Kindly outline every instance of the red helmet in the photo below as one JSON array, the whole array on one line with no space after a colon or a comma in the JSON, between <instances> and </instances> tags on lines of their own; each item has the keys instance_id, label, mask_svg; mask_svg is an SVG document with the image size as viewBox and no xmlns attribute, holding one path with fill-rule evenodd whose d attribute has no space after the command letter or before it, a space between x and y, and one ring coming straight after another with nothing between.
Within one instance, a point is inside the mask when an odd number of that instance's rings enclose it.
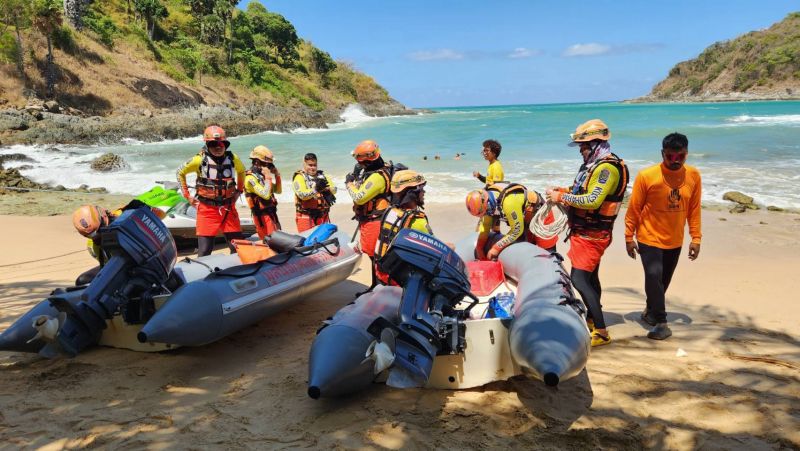
<instances>
[{"instance_id":1,"label":"red helmet","mask_svg":"<svg viewBox=\"0 0 800 451\"><path fill-rule=\"evenodd\" d=\"M230 142L227 140L226 133L224 129L215 125L213 125L208 127L204 130L203 137L204 142L209 143L207 142L215 141L224 143L226 149L230 146Z\"/></svg>"},{"instance_id":2,"label":"red helmet","mask_svg":"<svg viewBox=\"0 0 800 451\"><path fill-rule=\"evenodd\" d=\"M79 233L85 237L89 238L93 238L99 228L109 225L109 216L107 211L99 206L89 205L84 205L77 209L73 214L72 220L74 226Z\"/></svg>"},{"instance_id":3,"label":"red helmet","mask_svg":"<svg viewBox=\"0 0 800 451\"><path fill-rule=\"evenodd\" d=\"M375 141L369 140L365 140L358 144L356 147L351 153L358 162L373 161L380 157L381 152L379 146Z\"/></svg>"}]
</instances>

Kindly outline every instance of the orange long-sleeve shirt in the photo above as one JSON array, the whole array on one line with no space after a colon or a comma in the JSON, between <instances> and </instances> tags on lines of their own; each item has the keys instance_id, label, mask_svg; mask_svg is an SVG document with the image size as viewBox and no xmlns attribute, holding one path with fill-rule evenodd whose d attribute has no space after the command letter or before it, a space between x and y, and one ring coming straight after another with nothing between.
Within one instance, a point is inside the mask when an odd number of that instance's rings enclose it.
<instances>
[{"instance_id":1,"label":"orange long-sleeve shirt","mask_svg":"<svg viewBox=\"0 0 800 451\"><path fill-rule=\"evenodd\" d=\"M633 241L635 235L638 242L664 249L674 249L682 246L684 237L684 229L687 222L692 243L701 243L701 176L696 168L686 165L677 171L668 170L663 163L646 168L639 173L634 182L625 219L625 242Z\"/></svg>"}]
</instances>

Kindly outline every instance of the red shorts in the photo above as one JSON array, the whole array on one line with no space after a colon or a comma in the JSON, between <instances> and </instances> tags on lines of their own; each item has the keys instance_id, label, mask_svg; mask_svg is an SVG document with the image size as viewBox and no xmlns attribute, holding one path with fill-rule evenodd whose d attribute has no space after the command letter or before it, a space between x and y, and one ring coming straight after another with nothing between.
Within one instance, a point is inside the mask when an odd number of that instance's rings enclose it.
<instances>
[{"instance_id":1,"label":"red shorts","mask_svg":"<svg viewBox=\"0 0 800 451\"><path fill-rule=\"evenodd\" d=\"M610 234L593 237L577 234L570 235L570 248L567 254L571 261L572 268L593 272L599 265L602 256L611 243L612 239Z\"/></svg>"},{"instance_id":2,"label":"red shorts","mask_svg":"<svg viewBox=\"0 0 800 451\"><path fill-rule=\"evenodd\" d=\"M224 233L241 232L240 218L234 205L221 207L205 204L201 202L197 205L196 236L215 236L221 232Z\"/></svg>"},{"instance_id":3,"label":"red shorts","mask_svg":"<svg viewBox=\"0 0 800 451\"><path fill-rule=\"evenodd\" d=\"M330 222L329 216L327 212L325 214L318 216L311 216L304 213L296 212L296 224L298 233L308 230L316 226L326 223Z\"/></svg>"},{"instance_id":4,"label":"red shorts","mask_svg":"<svg viewBox=\"0 0 800 451\"><path fill-rule=\"evenodd\" d=\"M363 222L359 224L360 232L360 246L361 252L373 258L380 230L381 220L378 219L367 222Z\"/></svg>"},{"instance_id":5,"label":"red shorts","mask_svg":"<svg viewBox=\"0 0 800 451\"><path fill-rule=\"evenodd\" d=\"M275 220L272 216L266 215L258 217L254 216L253 219L257 235L258 233L259 238L263 240L265 236L270 235L277 230L281 230L281 226L279 222Z\"/></svg>"}]
</instances>

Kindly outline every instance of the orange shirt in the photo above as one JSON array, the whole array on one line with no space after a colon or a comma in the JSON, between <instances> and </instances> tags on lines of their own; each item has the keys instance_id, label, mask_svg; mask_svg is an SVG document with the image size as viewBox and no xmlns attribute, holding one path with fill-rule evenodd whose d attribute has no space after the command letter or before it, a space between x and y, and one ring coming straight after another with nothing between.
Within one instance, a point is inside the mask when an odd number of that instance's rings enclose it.
<instances>
[{"instance_id":1,"label":"orange shirt","mask_svg":"<svg viewBox=\"0 0 800 451\"><path fill-rule=\"evenodd\" d=\"M633 241L634 233L638 242L664 249L673 249L683 246L684 228L687 221L692 243L701 243L701 179L699 171L693 167L685 165L678 171L670 171L662 163L647 168L639 172L634 182L625 219L625 242Z\"/></svg>"}]
</instances>

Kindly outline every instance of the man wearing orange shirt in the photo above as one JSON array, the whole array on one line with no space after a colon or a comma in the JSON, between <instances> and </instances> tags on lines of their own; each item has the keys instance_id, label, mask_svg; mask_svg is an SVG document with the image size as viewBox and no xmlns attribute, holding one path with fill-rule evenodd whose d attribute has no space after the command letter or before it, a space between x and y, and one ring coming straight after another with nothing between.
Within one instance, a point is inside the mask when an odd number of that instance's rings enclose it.
<instances>
[{"instance_id":1,"label":"man wearing orange shirt","mask_svg":"<svg viewBox=\"0 0 800 451\"><path fill-rule=\"evenodd\" d=\"M646 307L641 316L642 320L654 327L647 335L650 339L662 340L671 336L672 332L668 326L665 305L665 294L677 265L683 243L685 226L687 222L691 239L688 256L689 260L695 260L700 253L701 231L701 177L698 169L684 164L688 153L688 138L680 133L672 133L664 138L662 144L662 162L641 171L635 179L625 219L625 237L627 254L635 260L637 252L641 256L645 277Z\"/></svg>"}]
</instances>

